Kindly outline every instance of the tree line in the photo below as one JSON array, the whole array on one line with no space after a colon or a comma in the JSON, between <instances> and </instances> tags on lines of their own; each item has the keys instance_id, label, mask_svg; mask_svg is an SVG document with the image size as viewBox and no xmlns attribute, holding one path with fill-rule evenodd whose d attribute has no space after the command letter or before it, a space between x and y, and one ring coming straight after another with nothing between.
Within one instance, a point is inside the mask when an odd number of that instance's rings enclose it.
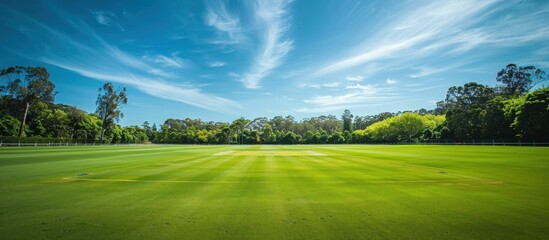
<instances>
[{"instance_id":1,"label":"tree line","mask_svg":"<svg viewBox=\"0 0 549 240\"><path fill-rule=\"evenodd\" d=\"M484 139L540 141L549 141L549 128L546 123L549 116L549 88L543 87L531 90L546 79L545 71L532 66L520 67L514 64L510 64L498 72L495 79L498 84L492 87L473 82L449 88L445 99L437 103L437 108L430 110L423 109L393 113L385 112L374 115L354 116L350 110L345 110L341 116L325 115L297 120L292 116L276 116L270 119L263 117L252 119L239 118L231 122L216 122L197 119L168 119L158 126L145 121L141 126L119 126L118 121L124 117L122 109L128 101L125 88L118 88L107 82L99 89L95 113L88 113L76 107L54 103L55 87L45 68L16 66L1 70L0 101L0 135L3 140L34 141L47 141L57 139L64 139L69 141L111 143L142 143L147 142L177 144L317 144L414 142L447 139L454 141L464 141L472 139Z\"/></svg>"}]
</instances>

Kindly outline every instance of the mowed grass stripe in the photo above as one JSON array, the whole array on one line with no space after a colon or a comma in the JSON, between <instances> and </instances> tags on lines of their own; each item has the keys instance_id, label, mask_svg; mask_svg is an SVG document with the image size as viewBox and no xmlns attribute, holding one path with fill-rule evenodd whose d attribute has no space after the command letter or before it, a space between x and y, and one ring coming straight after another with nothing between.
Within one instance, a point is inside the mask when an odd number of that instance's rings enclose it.
<instances>
[{"instance_id":1,"label":"mowed grass stripe","mask_svg":"<svg viewBox=\"0 0 549 240\"><path fill-rule=\"evenodd\" d=\"M0 148L0 235L13 239L70 238L87 239L108 238L129 239L216 239L220 238L253 239L486 239L546 239L549 235L549 174L549 148L450 146L374 146L363 145L263 146L194 146L64 147L54 154L55 147ZM214 155L227 150L253 153L236 156ZM17 150L23 150L27 157L9 158ZM67 177L82 180L74 181L59 181ZM313 156L309 151L321 153L327 156ZM91 174L80 177L75 175L83 172ZM52 154L41 155L43 150ZM276 150L286 154L276 155Z\"/></svg>"},{"instance_id":2,"label":"mowed grass stripe","mask_svg":"<svg viewBox=\"0 0 549 240\"><path fill-rule=\"evenodd\" d=\"M378 159L374 156L366 155L362 156L334 154L329 158L319 158L320 163L312 163L312 161L307 161L311 168L315 168L319 171L325 171L331 174L345 177L345 181L352 183L379 183L402 182L430 182L438 180L454 180L463 178L461 177L442 175L439 169L424 169L413 166L398 164L392 164L386 160L382 159ZM358 153L358 151L349 151L353 153ZM420 176L427 179L421 180ZM324 165L323 162L329 162Z\"/></svg>"},{"instance_id":3,"label":"mowed grass stripe","mask_svg":"<svg viewBox=\"0 0 549 240\"><path fill-rule=\"evenodd\" d=\"M455 179L459 178L466 179L475 179L480 180L478 177L472 176L467 172L459 170L453 170L450 174L445 166L432 166L419 164L409 160L422 159L433 159L445 161L451 161L444 157L436 157L430 156L427 150L424 155L404 153L399 154L385 153L381 151L377 151L354 149L344 149L339 152L346 152L355 155L361 156L357 158L352 157L350 158L346 157L344 161L349 162L358 162L359 165L367 165L369 166L368 170L399 173L397 174L402 175L397 178L401 180L403 176L408 177L411 179L416 179L421 176L425 177L444 180ZM398 156L406 156L407 161L393 161L395 155ZM380 179L389 182L391 181L390 175L380 174L372 174L372 176L380 176L384 175L390 178ZM413 180L409 180L407 181L414 182Z\"/></svg>"},{"instance_id":4,"label":"mowed grass stripe","mask_svg":"<svg viewBox=\"0 0 549 240\"><path fill-rule=\"evenodd\" d=\"M165 163L167 157L173 157L173 159L168 162L176 161L183 162L176 165L190 165L203 159L193 155L176 154L172 151L166 152L159 152L134 155L121 157L117 156L93 157L89 156L83 159L83 163L79 164L82 168L77 172L88 174L85 176L76 178L74 170L69 176L63 176L63 179L70 178L76 179L99 178L107 178L130 179L141 176L144 174L149 174L151 170L154 171L158 171L162 170L162 167L170 168L171 164L160 165L159 163ZM101 160L105 163L98 167L96 161ZM60 165L65 163L56 163ZM148 166L152 166L152 168L148 168ZM109 154L108 152L103 154Z\"/></svg>"},{"instance_id":5,"label":"mowed grass stripe","mask_svg":"<svg viewBox=\"0 0 549 240\"><path fill-rule=\"evenodd\" d=\"M244 169L249 166L255 157L240 158L234 157L225 158L224 164L205 166L206 169L215 170L220 174L208 175L209 180L204 182L204 184L196 184L197 187L188 196L182 196L183 200L179 200L180 204L170 211L166 211L166 216L172 219L184 220L175 225L186 234L178 236L188 239L218 238L224 236L229 236L227 231L228 229L221 220L225 217L227 205L232 205L236 201L230 196L242 194L237 187L240 182L235 182L221 185L217 184L211 184L209 183L224 181L225 177ZM142 229L137 236L148 236L155 233L148 229ZM200 207L205 203L204 199L208 199L208 208ZM174 191L182 185L178 186L173 185ZM165 231L161 236L170 236ZM216 219L215 222L210 220Z\"/></svg>"},{"instance_id":6,"label":"mowed grass stripe","mask_svg":"<svg viewBox=\"0 0 549 240\"><path fill-rule=\"evenodd\" d=\"M132 155L123 158L111 156L98 158L95 159L112 159L115 164L101 167L103 168L98 170L88 177L100 177L111 174L114 175L120 174L121 175L130 176L148 174L152 171L162 172L165 169L169 170L175 167L183 167L195 164L202 164L212 159L209 154L205 153L197 154L186 154L177 149L172 147L170 151Z\"/></svg>"}]
</instances>

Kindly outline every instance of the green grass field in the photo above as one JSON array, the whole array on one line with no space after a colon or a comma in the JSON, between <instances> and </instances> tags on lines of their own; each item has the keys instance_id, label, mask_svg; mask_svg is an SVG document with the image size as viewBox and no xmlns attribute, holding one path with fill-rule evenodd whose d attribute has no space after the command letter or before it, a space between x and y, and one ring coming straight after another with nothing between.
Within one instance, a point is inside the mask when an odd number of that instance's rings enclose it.
<instances>
[{"instance_id":1,"label":"green grass field","mask_svg":"<svg viewBox=\"0 0 549 240\"><path fill-rule=\"evenodd\" d=\"M443 146L328 145L324 146L134 146L102 147L0 147L0 239L220 239L224 238L239 239L549 239L549 148L534 147Z\"/></svg>"}]
</instances>

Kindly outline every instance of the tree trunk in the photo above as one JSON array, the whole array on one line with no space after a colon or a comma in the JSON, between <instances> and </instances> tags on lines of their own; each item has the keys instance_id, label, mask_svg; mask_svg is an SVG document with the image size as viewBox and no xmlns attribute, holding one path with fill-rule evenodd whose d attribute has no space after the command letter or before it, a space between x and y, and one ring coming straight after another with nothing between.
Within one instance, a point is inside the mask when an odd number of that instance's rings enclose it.
<instances>
[{"instance_id":1,"label":"tree trunk","mask_svg":"<svg viewBox=\"0 0 549 240\"><path fill-rule=\"evenodd\" d=\"M24 131L25 124L28 111L29 107L30 107L30 103L28 102L26 102L25 111L24 110L23 120L22 118L19 134L19 138L22 138Z\"/></svg>"},{"instance_id":2,"label":"tree trunk","mask_svg":"<svg viewBox=\"0 0 549 240\"><path fill-rule=\"evenodd\" d=\"M103 142L104 133L105 129L105 121L107 120L103 120L102 123L101 127L100 140L101 145Z\"/></svg>"},{"instance_id":3,"label":"tree trunk","mask_svg":"<svg viewBox=\"0 0 549 240\"><path fill-rule=\"evenodd\" d=\"M72 126L70 138L73 139L75 134L76 130L75 130L77 123L73 124Z\"/></svg>"},{"instance_id":4,"label":"tree trunk","mask_svg":"<svg viewBox=\"0 0 549 240\"><path fill-rule=\"evenodd\" d=\"M103 143L104 130L104 126L102 123L100 138L100 142Z\"/></svg>"}]
</instances>

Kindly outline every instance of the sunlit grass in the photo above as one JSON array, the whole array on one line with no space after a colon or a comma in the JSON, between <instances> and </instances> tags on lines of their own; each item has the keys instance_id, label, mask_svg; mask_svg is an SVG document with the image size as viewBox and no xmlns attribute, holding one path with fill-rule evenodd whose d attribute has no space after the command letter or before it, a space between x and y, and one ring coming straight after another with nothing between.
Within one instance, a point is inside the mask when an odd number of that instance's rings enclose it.
<instances>
[{"instance_id":1,"label":"sunlit grass","mask_svg":"<svg viewBox=\"0 0 549 240\"><path fill-rule=\"evenodd\" d=\"M168 239L250 238L261 239L363 239L367 238L466 239L504 239L508 238L541 239L549 237L549 148L473 146L399 146L327 145L323 146L172 146L0 148L0 235L4 239L46 239L51 238L106 239L132 239L145 238Z\"/></svg>"}]
</instances>

